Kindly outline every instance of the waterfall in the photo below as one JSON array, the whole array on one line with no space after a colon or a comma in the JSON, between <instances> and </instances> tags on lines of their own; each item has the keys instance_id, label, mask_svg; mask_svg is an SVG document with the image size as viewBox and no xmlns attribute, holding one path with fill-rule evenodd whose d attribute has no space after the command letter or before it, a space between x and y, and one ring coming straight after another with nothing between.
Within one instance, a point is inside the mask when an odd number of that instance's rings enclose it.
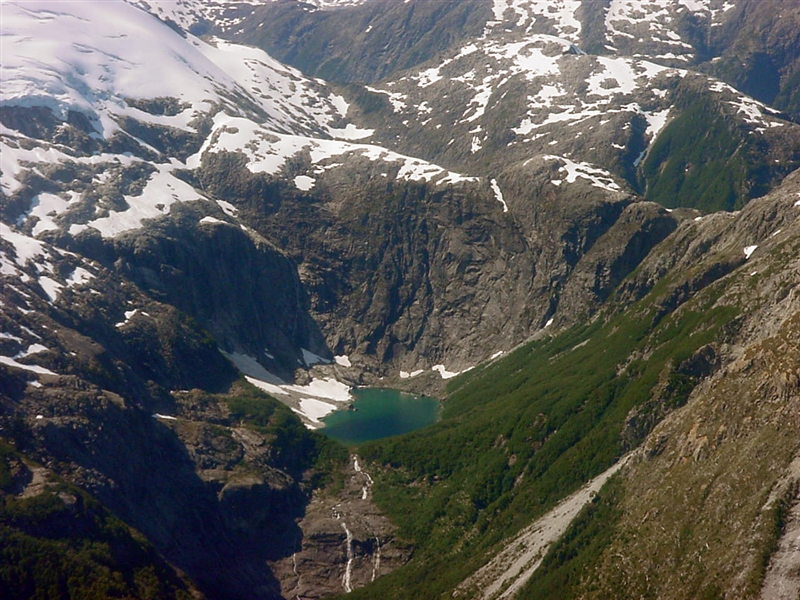
<instances>
[{"instance_id":1,"label":"waterfall","mask_svg":"<svg viewBox=\"0 0 800 600\"><path fill-rule=\"evenodd\" d=\"M353 536L352 534L344 522L341 523L346 535L347 553L347 562L345 572L343 578L343 586L346 592L348 593L352 591L351 582L351 578L354 558L353 541Z\"/></svg>"}]
</instances>

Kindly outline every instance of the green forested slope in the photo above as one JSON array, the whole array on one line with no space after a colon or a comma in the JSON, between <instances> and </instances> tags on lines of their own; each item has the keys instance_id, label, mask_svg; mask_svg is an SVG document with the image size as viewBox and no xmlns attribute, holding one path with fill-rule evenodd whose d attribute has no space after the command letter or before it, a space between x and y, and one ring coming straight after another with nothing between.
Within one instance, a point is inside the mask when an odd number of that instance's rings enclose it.
<instances>
[{"instance_id":1,"label":"green forested slope","mask_svg":"<svg viewBox=\"0 0 800 600\"><path fill-rule=\"evenodd\" d=\"M482 562L482 558L493 545L521 529L587 480L599 474L642 439L649 429L626 421L634 408L639 407L639 422L648 423L648 412L661 414L684 403L698 378L689 367L700 348L712 341L737 314L736 307L713 306L718 294L713 285L680 310L658 317L659 304L677 282L664 282L624 313L599 315L592 324L523 346L504 359L472 371L453 382L440 424L412 435L368 444L359 450L379 472L376 500L401 527L401 531L419 547L410 565L360 592L355 597L430 598L447 594Z\"/></svg>"}]
</instances>

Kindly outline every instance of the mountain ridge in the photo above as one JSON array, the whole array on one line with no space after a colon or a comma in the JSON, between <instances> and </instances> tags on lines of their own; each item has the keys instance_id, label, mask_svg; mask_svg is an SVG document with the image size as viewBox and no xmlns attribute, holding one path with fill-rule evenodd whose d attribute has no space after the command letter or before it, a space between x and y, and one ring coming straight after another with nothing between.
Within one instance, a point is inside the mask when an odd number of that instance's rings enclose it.
<instances>
[{"instance_id":1,"label":"mountain ridge","mask_svg":"<svg viewBox=\"0 0 800 600\"><path fill-rule=\"evenodd\" d=\"M293 595L419 598L450 594L509 537L634 447L645 456L625 467L559 541L518 597L537 597L542 582L562 581L564 594L758 595L783 531L774 521L794 507L791 427L796 384L791 348L793 332L793 251L800 141L791 91L793 25L750 2L607 3L510 1L434 4L411 0L382 10L379 3L236 2L161 4L6 3L0 141L0 302L0 438L0 526L14 540L29 535L18 519L48 523L84 492L100 524L121 518L166 584L129 591L268 599ZM359 448L360 459L312 430L321 424L307 402L345 407L351 386L379 384L445 395L444 419L430 429ZM272 35L284 58L305 45L311 63L324 44L333 60L324 67L341 86L313 78L249 45ZM735 519L709 550L707 572L684 557L700 556L709 516L726 513L719 479L736 492ZM670 480L703 506L681 517L671 513L653 478ZM758 101L723 81L761 90L752 72L768 58L770 86ZM672 554L648 530L650 521L682 532ZM736 456L764 465L764 475L741 482ZM769 32L749 48L737 22ZM640 554L620 572L614 557L627 548ZM651 566L666 560L671 572L648 581ZM392 51L382 56L368 37L373 30ZM106 530L95 528L73 543L89 544Z\"/></svg>"}]
</instances>

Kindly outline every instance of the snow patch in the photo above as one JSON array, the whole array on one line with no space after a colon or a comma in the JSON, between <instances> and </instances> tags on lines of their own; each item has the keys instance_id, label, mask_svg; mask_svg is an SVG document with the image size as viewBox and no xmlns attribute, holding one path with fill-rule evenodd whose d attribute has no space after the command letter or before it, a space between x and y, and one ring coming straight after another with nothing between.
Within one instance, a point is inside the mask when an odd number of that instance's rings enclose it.
<instances>
[{"instance_id":1,"label":"snow patch","mask_svg":"<svg viewBox=\"0 0 800 600\"><path fill-rule=\"evenodd\" d=\"M132 319L139 311L139 309L135 309L130 311L125 311L124 316L125 316L125 320L115 324L115 327L120 328L124 326L129 323ZM143 316L148 314L143 312Z\"/></svg>"},{"instance_id":2,"label":"snow patch","mask_svg":"<svg viewBox=\"0 0 800 600\"><path fill-rule=\"evenodd\" d=\"M152 416L157 419L164 420L171 420L175 421L179 420L177 418L173 416L165 415L158 413L154 413Z\"/></svg>"},{"instance_id":3,"label":"snow patch","mask_svg":"<svg viewBox=\"0 0 800 600\"><path fill-rule=\"evenodd\" d=\"M351 362L348 356L344 355L334 356L334 361L339 365L348 368L352 366Z\"/></svg>"},{"instance_id":4,"label":"snow patch","mask_svg":"<svg viewBox=\"0 0 800 600\"><path fill-rule=\"evenodd\" d=\"M74 197L70 200L66 200L53 194L45 193L40 193L31 200L31 207L26 215L20 218L19 224L30 218L34 218L38 221L34 226L31 233L36 236L44 232L58 229L58 225L55 222L54 218L65 211L71 203L77 201Z\"/></svg>"},{"instance_id":5,"label":"snow patch","mask_svg":"<svg viewBox=\"0 0 800 600\"><path fill-rule=\"evenodd\" d=\"M613 178L610 172L587 163L577 162L571 160L567 158L550 155L545 155L544 159L556 160L562 162L563 166L559 168L559 172L566 172L565 182L570 183L574 183L578 177L588 180L594 186L612 192L618 192L622 191L620 187ZM555 185L560 185L560 180L554 180L551 182Z\"/></svg>"},{"instance_id":6,"label":"snow patch","mask_svg":"<svg viewBox=\"0 0 800 600\"><path fill-rule=\"evenodd\" d=\"M49 351L49 349L41 344L36 343L31 345L25 350L17 354L14 358L17 359L25 358L37 353L45 351Z\"/></svg>"},{"instance_id":7,"label":"snow patch","mask_svg":"<svg viewBox=\"0 0 800 600\"><path fill-rule=\"evenodd\" d=\"M44 243L40 241L13 231L8 225L0 222L0 239L10 242L13 246L15 251L16 257L15 261L20 267L24 267L29 260L33 260L45 254L44 247Z\"/></svg>"},{"instance_id":8,"label":"snow patch","mask_svg":"<svg viewBox=\"0 0 800 600\"><path fill-rule=\"evenodd\" d=\"M387 96L393 108L393 111L397 113L401 112L406 109L407 96L405 94L383 90L365 85L366 89L374 93L383 94Z\"/></svg>"},{"instance_id":9,"label":"snow patch","mask_svg":"<svg viewBox=\"0 0 800 600\"><path fill-rule=\"evenodd\" d=\"M293 411L305 417L312 423L319 426L323 425L320 420L337 409L337 407L330 403L311 398L305 398L298 401L299 408L292 408Z\"/></svg>"},{"instance_id":10,"label":"snow patch","mask_svg":"<svg viewBox=\"0 0 800 600\"><path fill-rule=\"evenodd\" d=\"M425 88L442 79L441 70L441 66L437 66L420 72L416 78L420 87Z\"/></svg>"},{"instance_id":11,"label":"snow patch","mask_svg":"<svg viewBox=\"0 0 800 600\"><path fill-rule=\"evenodd\" d=\"M216 202L220 207L227 215L232 217L236 217L238 213L238 209L234 206L228 202L223 200L216 200Z\"/></svg>"},{"instance_id":12,"label":"snow patch","mask_svg":"<svg viewBox=\"0 0 800 600\"><path fill-rule=\"evenodd\" d=\"M289 392L285 391L281 387L251 376L245 375L245 379L254 386L271 395L289 395Z\"/></svg>"},{"instance_id":13,"label":"snow patch","mask_svg":"<svg viewBox=\"0 0 800 600\"><path fill-rule=\"evenodd\" d=\"M37 281L47 295L51 303L55 302L64 286L60 283L49 277L45 276L40 276Z\"/></svg>"},{"instance_id":14,"label":"snow patch","mask_svg":"<svg viewBox=\"0 0 800 600\"><path fill-rule=\"evenodd\" d=\"M613 58L598 56L596 58L598 65L602 67L601 71L590 76L587 81L588 86L587 95L607 96L632 93L637 87L636 80L638 75L634 72L632 63L626 61Z\"/></svg>"},{"instance_id":15,"label":"snow patch","mask_svg":"<svg viewBox=\"0 0 800 600\"><path fill-rule=\"evenodd\" d=\"M32 365L20 363L13 358L4 356L0 356L0 363L37 374L44 375L52 375L57 376L57 373L38 365Z\"/></svg>"},{"instance_id":16,"label":"snow patch","mask_svg":"<svg viewBox=\"0 0 800 600\"><path fill-rule=\"evenodd\" d=\"M442 379L449 379L472 370L473 367L468 367L468 368L458 372L451 372L447 370L443 364L433 366L431 370L436 371L439 373Z\"/></svg>"},{"instance_id":17,"label":"snow patch","mask_svg":"<svg viewBox=\"0 0 800 600\"><path fill-rule=\"evenodd\" d=\"M281 386L284 390L298 394L303 395L332 400L336 402L348 402L352 400L351 389L348 385L330 378L312 380L308 385L285 385Z\"/></svg>"},{"instance_id":18,"label":"snow patch","mask_svg":"<svg viewBox=\"0 0 800 600\"><path fill-rule=\"evenodd\" d=\"M229 225L231 224L211 216L205 216L199 220L199 224L218 224Z\"/></svg>"},{"instance_id":19,"label":"snow patch","mask_svg":"<svg viewBox=\"0 0 800 600\"><path fill-rule=\"evenodd\" d=\"M500 202L503 206L503 212L506 213L508 212L508 207L505 201L502 193L496 180L491 178L490 183L493 191L498 202Z\"/></svg>"},{"instance_id":20,"label":"snow patch","mask_svg":"<svg viewBox=\"0 0 800 600\"><path fill-rule=\"evenodd\" d=\"M314 178L304 175L299 175L294 178L294 183L296 187L302 191L307 191L311 190L314 186L316 182Z\"/></svg>"},{"instance_id":21,"label":"snow patch","mask_svg":"<svg viewBox=\"0 0 800 600\"><path fill-rule=\"evenodd\" d=\"M419 369L411 372L404 371L400 371L399 375L401 379L407 379L416 377L424 372L424 369Z\"/></svg>"},{"instance_id":22,"label":"snow patch","mask_svg":"<svg viewBox=\"0 0 800 600\"><path fill-rule=\"evenodd\" d=\"M650 143L654 141L660 132L665 127L669 115L670 107L658 112L646 113L644 114L648 124L645 134L648 136Z\"/></svg>"},{"instance_id":23,"label":"snow patch","mask_svg":"<svg viewBox=\"0 0 800 600\"><path fill-rule=\"evenodd\" d=\"M374 134L375 129L362 129L351 123L348 123L344 129L329 128L327 130L330 135L335 138L347 140L358 140L370 137Z\"/></svg>"},{"instance_id":24,"label":"snow patch","mask_svg":"<svg viewBox=\"0 0 800 600\"><path fill-rule=\"evenodd\" d=\"M67 287L71 287L84 284L94 278L94 275L87 270L81 267L76 267L70 274L66 279Z\"/></svg>"}]
</instances>

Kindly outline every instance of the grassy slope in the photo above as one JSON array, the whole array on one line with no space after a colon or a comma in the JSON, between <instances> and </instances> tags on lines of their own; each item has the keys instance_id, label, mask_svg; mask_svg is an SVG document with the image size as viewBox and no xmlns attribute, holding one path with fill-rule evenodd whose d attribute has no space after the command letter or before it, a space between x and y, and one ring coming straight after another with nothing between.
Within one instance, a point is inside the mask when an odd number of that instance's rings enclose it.
<instances>
[{"instance_id":1,"label":"grassy slope","mask_svg":"<svg viewBox=\"0 0 800 600\"><path fill-rule=\"evenodd\" d=\"M770 557L781 534L787 501L796 499L797 470L790 467L800 447L796 430L800 417L796 380L786 379L800 361L800 314L797 303L779 288L796 283L800 267L797 259L800 243L795 234L771 249L768 263L760 262L758 272L747 270L730 279L723 300L741 305L749 323L762 322L778 314L780 326L761 326L761 335L742 349L741 358L726 365L722 373L705 383L688 406L672 414L654 433L646 449L645 459L633 467L626 477L621 519L611 542L594 571L585 574L584 598L624 597L670 599L693 598L758 598ZM774 303L783 301L778 311Z\"/></svg>"},{"instance_id":2,"label":"grassy slope","mask_svg":"<svg viewBox=\"0 0 800 600\"><path fill-rule=\"evenodd\" d=\"M549 509L560 499L613 463L626 449L621 434L628 411L650 399L655 386L669 393L661 399L666 405L680 406L695 383L673 369L710 341L736 313L730 307L712 307L717 296L713 284L688 307L656 320L656 307L667 286L666 281L625 312L549 339L528 344L498 362L473 370L453 383L440 424L421 432L365 445L360 451L379 471L376 499L418 549L410 565L353 594L353 598L432 598L446 595L481 563L492 547Z\"/></svg>"},{"instance_id":3,"label":"grassy slope","mask_svg":"<svg viewBox=\"0 0 800 600\"><path fill-rule=\"evenodd\" d=\"M754 176L755 167L748 159L743 136L735 131L722 115L718 114L710 101L706 100L690 107L668 125L655 141L641 168L646 188L645 197L668 207L694 207L706 212L738 209L751 197L746 182Z\"/></svg>"}]
</instances>

